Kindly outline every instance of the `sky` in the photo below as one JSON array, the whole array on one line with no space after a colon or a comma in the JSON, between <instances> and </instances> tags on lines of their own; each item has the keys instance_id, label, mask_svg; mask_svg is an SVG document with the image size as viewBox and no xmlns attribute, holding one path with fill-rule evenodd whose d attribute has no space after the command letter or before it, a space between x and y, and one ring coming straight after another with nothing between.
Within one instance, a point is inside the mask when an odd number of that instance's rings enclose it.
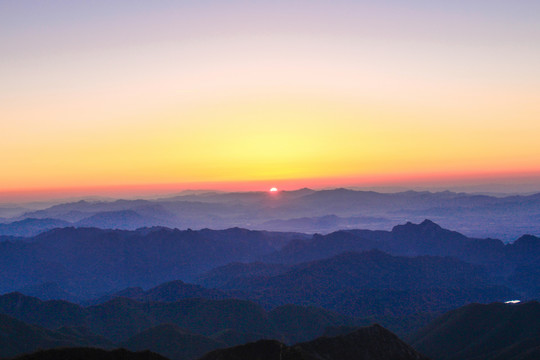
<instances>
[{"instance_id":1,"label":"sky","mask_svg":"<svg viewBox=\"0 0 540 360\"><path fill-rule=\"evenodd\" d=\"M51 1L0 0L0 199L44 195L110 194L128 191L153 192L203 188L242 190L312 187L398 185L536 182L540 181L540 1L344 1L291 0L287 1Z\"/></svg>"}]
</instances>

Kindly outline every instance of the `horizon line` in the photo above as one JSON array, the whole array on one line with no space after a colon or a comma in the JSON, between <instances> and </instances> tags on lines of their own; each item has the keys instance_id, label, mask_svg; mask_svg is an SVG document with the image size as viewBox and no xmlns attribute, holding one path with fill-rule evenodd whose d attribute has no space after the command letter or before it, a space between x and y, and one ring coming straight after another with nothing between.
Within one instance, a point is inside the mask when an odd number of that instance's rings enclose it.
<instances>
[{"instance_id":1,"label":"horizon line","mask_svg":"<svg viewBox=\"0 0 540 360\"><path fill-rule=\"evenodd\" d=\"M152 199L176 196L188 192L220 192L231 193L268 192L272 187L277 187L279 191L295 191L303 189L308 189L316 191L337 189L342 188L359 191L373 191L391 193L395 193L407 191L423 191L440 192L444 191L508 195L515 194L531 194L540 192L540 174L522 174L511 176L507 174L500 174L504 176L487 176L448 178L430 178L402 179L402 181L381 181L377 182L355 181L349 178L264 180L243 181L206 182L141 184L105 185L17 189L0 191L0 204L43 202L57 202L76 199L106 198L117 199Z\"/></svg>"}]
</instances>

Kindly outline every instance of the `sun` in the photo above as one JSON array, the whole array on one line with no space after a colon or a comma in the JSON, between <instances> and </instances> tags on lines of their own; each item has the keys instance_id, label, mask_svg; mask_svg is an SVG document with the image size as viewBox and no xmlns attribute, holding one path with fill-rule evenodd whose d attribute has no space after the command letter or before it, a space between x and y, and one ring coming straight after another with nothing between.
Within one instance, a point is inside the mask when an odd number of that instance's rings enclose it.
<instances>
[{"instance_id":1,"label":"sun","mask_svg":"<svg viewBox=\"0 0 540 360\"><path fill-rule=\"evenodd\" d=\"M273 188L270 188L269 192L274 193L278 191L279 190L275 187L271 187Z\"/></svg>"}]
</instances>

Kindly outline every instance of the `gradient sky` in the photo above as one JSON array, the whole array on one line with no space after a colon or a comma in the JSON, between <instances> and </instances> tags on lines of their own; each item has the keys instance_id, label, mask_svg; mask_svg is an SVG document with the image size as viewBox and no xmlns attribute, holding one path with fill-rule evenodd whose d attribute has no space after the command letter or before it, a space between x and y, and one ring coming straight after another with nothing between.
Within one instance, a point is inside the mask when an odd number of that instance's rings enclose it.
<instances>
[{"instance_id":1,"label":"gradient sky","mask_svg":"<svg viewBox=\"0 0 540 360\"><path fill-rule=\"evenodd\" d=\"M0 1L0 194L83 189L120 189L125 186L140 189L216 187L252 190L273 186L284 187L398 184L432 181L462 181L469 178L490 180L540 175L540 1L532 1L228 1Z\"/></svg>"}]
</instances>

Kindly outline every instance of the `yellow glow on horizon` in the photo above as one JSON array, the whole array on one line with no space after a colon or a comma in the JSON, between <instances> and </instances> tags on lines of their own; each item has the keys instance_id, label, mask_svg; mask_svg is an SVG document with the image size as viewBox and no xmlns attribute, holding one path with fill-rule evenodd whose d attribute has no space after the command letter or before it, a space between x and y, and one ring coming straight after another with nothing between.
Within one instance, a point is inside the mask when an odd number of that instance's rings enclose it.
<instances>
[{"instance_id":1,"label":"yellow glow on horizon","mask_svg":"<svg viewBox=\"0 0 540 360\"><path fill-rule=\"evenodd\" d=\"M83 186L115 184L227 181L258 181L268 179L325 178L330 174L335 178L403 173L441 172L458 173L489 171L533 171L531 164L540 163L537 138L540 128L538 123L517 122L510 128L500 119L512 115L501 108L478 108L473 116L465 116L462 110L432 107L413 109L407 107L387 108L375 103L356 104L350 101L328 101L302 98L290 99L269 98L262 100L235 100L182 108L171 106L166 110L133 115L126 121L90 125L85 123L66 125L65 131L32 129L16 139L4 138L3 144L12 155L3 159L4 167L11 170L4 173L1 184L4 189L32 187L38 182L43 187L69 186L75 184Z\"/></svg>"},{"instance_id":2,"label":"yellow glow on horizon","mask_svg":"<svg viewBox=\"0 0 540 360\"><path fill-rule=\"evenodd\" d=\"M0 192L27 189L62 189L179 184L223 184L227 189L242 186L265 190L274 184L325 184L354 184L365 179L385 183L402 179L445 177L454 179L479 174L539 173L540 169L540 68L535 61L540 55L538 23L526 6L502 5L484 13L478 6L440 2L436 5L367 5L363 2L249 2L227 2L223 4L143 2L139 6L115 5L113 14L109 6L72 1L59 13L54 1L37 10L24 2L14 2L5 9L0 42L0 165Z\"/></svg>"}]
</instances>

